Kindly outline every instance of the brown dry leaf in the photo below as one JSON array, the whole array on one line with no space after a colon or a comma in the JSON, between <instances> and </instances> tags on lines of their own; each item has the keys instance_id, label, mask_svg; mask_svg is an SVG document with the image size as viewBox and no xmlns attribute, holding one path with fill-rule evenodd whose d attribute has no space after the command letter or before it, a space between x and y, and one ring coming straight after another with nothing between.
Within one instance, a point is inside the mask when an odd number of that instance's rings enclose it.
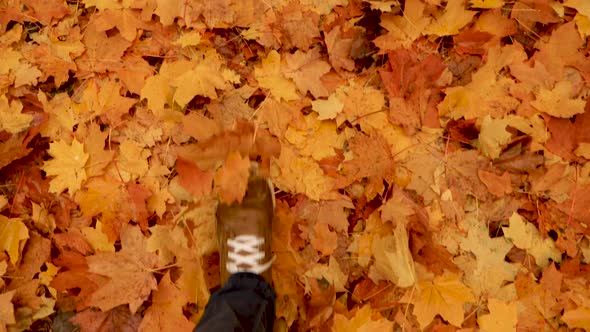
<instances>
[{"instance_id":1,"label":"brown dry leaf","mask_svg":"<svg viewBox=\"0 0 590 332\"><path fill-rule=\"evenodd\" d=\"M337 233L330 230L327 224L316 223L313 227L315 233L315 237L310 241L313 247L324 255L328 256L333 254L334 251L337 247Z\"/></svg>"},{"instance_id":2,"label":"brown dry leaf","mask_svg":"<svg viewBox=\"0 0 590 332\"><path fill-rule=\"evenodd\" d=\"M0 308L0 330L6 331L6 325L12 324L16 323L14 312L14 306L12 302L12 297L16 291L14 290L0 294Z\"/></svg>"},{"instance_id":3,"label":"brown dry leaf","mask_svg":"<svg viewBox=\"0 0 590 332\"><path fill-rule=\"evenodd\" d=\"M127 307L123 306L120 306L107 312L93 311L95 310L89 309L79 313L70 319L70 321L80 327L81 332L106 332L111 331L130 332L137 331L141 321L141 315L131 313Z\"/></svg>"},{"instance_id":4,"label":"brown dry leaf","mask_svg":"<svg viewBox=\"0 0 590 332\"><path fill-rule=\"evenodd\" d=\"M99 308L105 312L123 304L129 304L130 312L135 313L137 309L148 297L152 290L158 287L152 271L158 266L158 256L146 251L146 240L138 227L126 226L121 235L122 250L114 253L99 253L86 257L89 272L109 277L109 281L93 293L89 300L89 304Z\"/></svg>"},{"instance_id":5,"label":"brown dry leaf","mask_svg":"<svg viewBox=\"0 0 590 332\"><path fill-rule=\"evenodd\" d=\"M382 193L384 189L383 181L391 183L395 175L394 161L389 147L383 136L377 133L370 136L359 133L348 142L349 147L353 152L355 156L354 160L343 162L343 175L347 178L346 185L364 178L369 178L369 183L365 188L365 194L367 198L371 199L377 195Z\"/></svg>"},{"instance_id":6,"label":"brown dry leaf","mask_svg":"<svg viewBox=\"0 0 590 332\"><path fill-rule=\"evenodd\" d=\"M341 26L336 26L330 32L325 33L324 37L328 52L330 62L336 71L343 69L350 71L354 69L355 63L350 57L350 52L352 47L353 39L351 38L344 38L342 28Z\"/></svg>"},{"instance_id":7,"label":"brown dry leaf","mask_svg":"<svg viewBox=\"0 0 590 332\"><path fill-rule=\"evenodd\" d=\"M478 170L478 174L479 178L486 186L490 192L496 196L501 197L512 192L512 187L510 175L506 170L501 176L495 173L482 170Z\"/></svg>"}]
</instances>

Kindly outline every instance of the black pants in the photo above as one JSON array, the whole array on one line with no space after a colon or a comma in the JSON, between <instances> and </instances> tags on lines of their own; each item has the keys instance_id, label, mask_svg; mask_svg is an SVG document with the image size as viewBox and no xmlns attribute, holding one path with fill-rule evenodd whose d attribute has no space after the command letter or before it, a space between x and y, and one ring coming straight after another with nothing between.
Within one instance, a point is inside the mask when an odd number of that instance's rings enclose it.
<instances>
[{"instance_id":1,"label":"black pants","mask_svg":"<svg viewBox=\"0 0 590 332\"><path fill-rule=\"evenodd\" d=\"M222 332L229 331L272 331L275 317L275 293L271 286L259 275L252 273L238 273L232 274L224 286L211 296L200 321L193 331L197 332L218 331Z\"/></svg>"}]
</instances>

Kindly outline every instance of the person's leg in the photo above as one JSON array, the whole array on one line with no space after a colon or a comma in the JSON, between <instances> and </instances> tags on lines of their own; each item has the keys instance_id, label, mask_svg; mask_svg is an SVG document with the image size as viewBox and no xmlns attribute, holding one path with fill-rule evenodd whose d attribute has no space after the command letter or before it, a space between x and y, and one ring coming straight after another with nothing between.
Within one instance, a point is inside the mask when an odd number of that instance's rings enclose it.
<instances>
[{"instance_id":1,"label":"person's leg","mask_svg":"<svg viewBox=\"0 0 590 332\"><path fill-rule=\"evenodd\" d=\"M258 174L256 164L251 170L246 193L242 201L228 204L221 202L217 209L217 228L219 247L221 289L211 296L204 313L195 331L272 331L275 317L275 293L271 286L271 267L273 260L271 250L272 223L274 208L274 188L269 181Z\"/></svg>"},{"instance_id":2,"label":"person's leg","mask_svg":"<svg viewBox=\"0 0 590 332\"><path fill-rule=\"evenodd\" d=\"M275 293L271 286L258 274L246 272L239 272L241 273L232 274L224 286L220 290L213 294L200 321L194 331L198 332L213 331L272 331L275 317Z\"/></svg>"}]
</instances>

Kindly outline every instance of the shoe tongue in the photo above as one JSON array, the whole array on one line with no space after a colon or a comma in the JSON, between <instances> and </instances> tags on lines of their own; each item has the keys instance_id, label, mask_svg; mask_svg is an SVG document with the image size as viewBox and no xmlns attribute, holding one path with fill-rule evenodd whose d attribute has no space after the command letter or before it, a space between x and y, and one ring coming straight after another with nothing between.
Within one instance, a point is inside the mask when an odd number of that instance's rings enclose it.
<instances>
[{"instance_id":1,"label":"shoe tongue","mask_svg":"<svg viewBox=\"0 0 590 332\"><path fill-rule=\"evenodd\" d=\"M263 229L265 220L267 217L264 213L257 209L238 209L231 215L233 216L225 218L225 224L231 227L235 234L239 235L244 234L251 234L261 236L261 230Z\"/></svg>"}]
</instances>

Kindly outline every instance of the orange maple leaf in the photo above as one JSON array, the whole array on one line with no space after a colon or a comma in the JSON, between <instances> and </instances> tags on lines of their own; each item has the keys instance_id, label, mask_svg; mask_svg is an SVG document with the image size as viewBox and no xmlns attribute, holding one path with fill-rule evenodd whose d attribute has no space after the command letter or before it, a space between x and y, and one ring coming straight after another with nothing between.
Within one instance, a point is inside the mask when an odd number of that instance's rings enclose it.
<instances>
[{"instance_id":1,"label":"orange maple leaf","mask_svg":"<svg viewBox=\"0 0 590 332\"><path fill-rule=\"evenodd\" d=\"M146 240L138 227L128 226L123 230L121 237L122 250L115 253L98 253L86 258L90 272L109 277L109 281L92 294L88 303L106 312L122 304L129 304L130 312L135 313L137 309L148 297L152 290L157 288L156 280L151 270L158 266L158 256L146 251Z\"/></svg>"}]
</instances>

